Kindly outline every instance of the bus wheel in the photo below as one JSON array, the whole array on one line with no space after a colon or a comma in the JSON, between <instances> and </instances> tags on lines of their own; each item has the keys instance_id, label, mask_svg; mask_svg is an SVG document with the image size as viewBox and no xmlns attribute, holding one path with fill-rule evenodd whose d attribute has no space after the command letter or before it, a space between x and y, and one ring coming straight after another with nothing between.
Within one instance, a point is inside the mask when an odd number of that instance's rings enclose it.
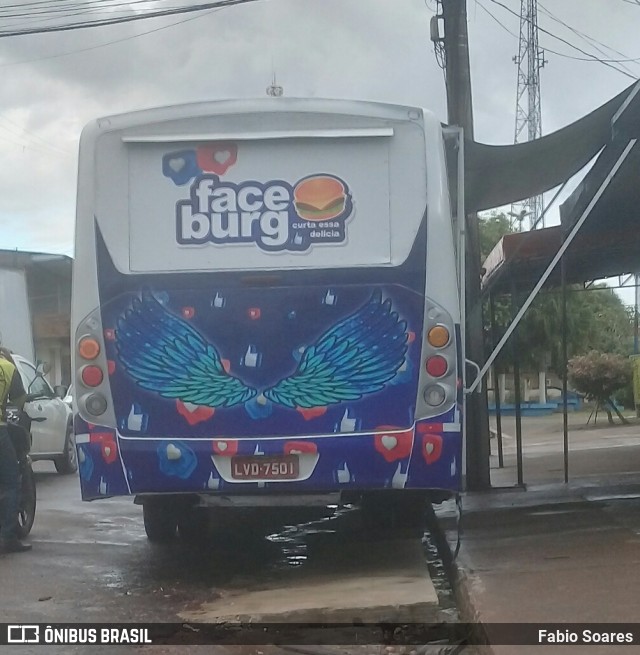
<instances>
[{"instance_id":1,"label":"bus wheel","mask_svg":"<svg viewBox=\"0 0 640 655\"><path fill-rule=\"evenodd\" d=\"M208 517L205 509L191 507L182 512L177 520L178 533L181 539L188 544L197 544L203 542L208 534Z\"/></svg>"},{"instance_id":2,"label":"bus wheel","mask_svg":"<svg viewBox=\"0 0 640 655\"><path fill-rule=\"evenodd\" d=\"M377 532L382 531L395 534L400 533L412 536L420 536L424 533L426 518L426 500L424 495L405 492L398 494L372 493L364 495L361 502L361 509L362 521L365 529Z\"/></svg>"},{"instance_id":3,"label":"bus wheel","mask_svg":"<svg viewBox=\"0 0 640 655\"><path fill-rule=\"evenodd\" d=\"M154 501L146 501L143 505L143 518L145 531L150 542L155 543L167 543L174 539L178 520L177 513L171 503L156 500Z\"/></svg>"}]
</instances>

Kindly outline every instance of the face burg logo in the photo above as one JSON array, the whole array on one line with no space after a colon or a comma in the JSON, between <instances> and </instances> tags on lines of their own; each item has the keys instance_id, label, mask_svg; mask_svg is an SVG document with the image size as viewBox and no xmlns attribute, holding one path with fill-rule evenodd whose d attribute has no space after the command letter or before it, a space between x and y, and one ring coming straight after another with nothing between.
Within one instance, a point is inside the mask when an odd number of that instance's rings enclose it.
<instances>
[{"instance_id":1,"label":"face burg logo","mask_svg":"<svg viewBox=\"0 0 640 655\"><path fill-rule=\"evenodd\" d=\"M248 181L238 184L220 180L218 175L208 173L197 176L190 187L190 199L176 202L176 240L183 245L253 243L265 251L307 251L313 244L342 243L346 238L346 223L353 213L353 203L347 184L338 177L328 174L319 174L305 177L293 185L279 179L266 182Z\"/></svg>"}]
</instances>

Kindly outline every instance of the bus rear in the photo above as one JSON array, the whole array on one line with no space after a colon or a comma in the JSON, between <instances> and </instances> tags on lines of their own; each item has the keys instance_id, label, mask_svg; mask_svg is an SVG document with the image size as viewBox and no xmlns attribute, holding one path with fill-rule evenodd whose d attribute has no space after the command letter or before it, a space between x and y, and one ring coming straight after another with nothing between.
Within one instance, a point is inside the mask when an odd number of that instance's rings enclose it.
<instances>
[{"instance_id":1,"label":"bus rear","mask_svg":"<svg viewBox=\"0 0 640 655\"><path fill-rule=\"evenodd\" d=\"M252 101L226 101L156 109L98 120L85 128L81 141L73 299L76 437L83 500L130 494L164 511L182 497L192 503L209 503L222 496L250 504L271 498L301 499L309 495L340 494L344 497L432 490L455 491L460 487L462 457L459 295L441 129L436 117L420 109L371 103L278 98Z\"/></svg>"}]
</instances>

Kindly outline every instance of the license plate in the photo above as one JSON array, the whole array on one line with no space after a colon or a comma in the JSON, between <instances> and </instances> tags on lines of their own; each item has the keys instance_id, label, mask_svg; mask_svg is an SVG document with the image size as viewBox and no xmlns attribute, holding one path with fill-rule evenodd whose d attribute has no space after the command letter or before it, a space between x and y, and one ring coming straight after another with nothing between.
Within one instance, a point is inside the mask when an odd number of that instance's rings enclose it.
<instances>
[{"instance_id":1,"label":"license plate","mask_svg":"<svg viewBox=\"0 0 640 655\"><path fill-rule=\"evenodd\" d=\"M299 474L299 461L297 455L274 456L267 456L260 455L256 456L241 456L233 457L231 463L231 474L234 479L243 480L283 480L296 479Z\"/></svg>"}]
</instances>

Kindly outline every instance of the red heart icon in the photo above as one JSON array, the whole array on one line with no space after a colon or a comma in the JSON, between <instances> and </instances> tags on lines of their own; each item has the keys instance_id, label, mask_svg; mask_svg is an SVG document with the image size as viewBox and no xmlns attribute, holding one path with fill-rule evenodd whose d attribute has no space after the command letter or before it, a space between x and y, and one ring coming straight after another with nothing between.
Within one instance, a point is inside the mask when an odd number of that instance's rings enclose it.
<instances>
[{"instance_id":1,"label":"red heart icon","mask_svg":"<svg viewBox=\"0 0 640 655\"><path fill-rule=\"evenodd\" d=\"M192 307L183 307L181 311L183 318L188 319L192 319L195 314L195 309Z\"/></svg>"},{"instance_id":2,"label":"red heart icon","mask_svg":"<svg viewBox=\"0 0 640 655\"><path fill-rule=\"evenodd\" d=\"M117 458L117 446L115 441L113 439L109 440L104 440L101 444L101 453L104 460L107 464L113 463Z\"/></svg>"},{"instance_id":3,"label":"red heart icon","mask_svg":"<svg viewBox=\"0 0 640 655\"><path fill-rule=\"evenodd\" d=\"M116 368L116 364L114 360L108 360L107 362L108 374L111 375L115 372Z\"/></svg>"},{"instance_id":4,"label":"red heart icon","mask_svg":"<svg viewBox=\"0 0 640 655\"><path fill-rule=\"evenodd\" d=\"M374 441L375 450L380 453L388 463L407 458L410 455L413 443L413 430L407 430L400 432L395 432L400 428L393 426L377 426Z\"/></svg>"},{"instance_id":5,"label":"red heart icon","mask_svg":"<svg viewBox=\"0 0 640 655\"><path fill-rule=\"evenodd\" d=\"M306 408L296 407L296 409L303 417L306 421L311 420L320 416L324 415L327 411L327 407L326 406L320 407Z\"/></svg>"},{"instance_id":6,"label":"red heart icon","mask_svg":"<svg viewBox=\"0 0 640 655\"><path fill-rule=\"evenodd\" d=\"M416 336L414 331L408 331L407 334L407 344L410 344L414 342Z\"/></svg>"},{"instance_id":7,"label":"red heart icon","mask_svg":"<svg viewBox=\"0 0 640 655\"><path fill-rule=\"evenodd\" d=\"M106 340L112 341L115 340L115 330L110 328L108 328L104 330L104 335Z\"/></svg>"},{"instance_id":8,"label":"red heart icon","mask_svg":"<svg viewBox=\"0 0 640 655\"><path fill-rule=\"evenodd\" d=\"M229 359L221 359L221 363L225 372L229 374L231 367L231 363Z\"/></svg>"},{"instance_id":9,"label":"red heart icon","mask_svg":"<svg viewBox=\"0 0 640 655\"><path fill-rule=\"evenodd\" d=\"M214 415L215 409L210 407L194 405L190 403L185 403L181 400L177 400L176 405L178 413L185 418L188 423L192 426L209 419Z\"/></svg>"},{"instance_id":10,"label":"red heart icon","mask_svg":"<svg viewBox=\"0 0 640 655\"><path fill-rule=\"evenodd\" d=\"M295 454L317 454L317 446L314 442L306 441L290 441L285 443L284 448L284 452L286 455Z\"/></svg>"},{"instance_id":11,"label":"red heart icon","mask_svg":"<svg viewBox=\"0 0 640 655\"><path fill-rule=\"evenodd\" d=\"M238 448L238 444L237 440L231 440L221 439L219 440L214 440L212 445L214 453L218 455L231 457L237 454Z\"/></svg>"},{"instance_id":12,"label":"red heart icon","mask_svg":"<svg viewBox=\"0 0 640 655\"><path fill-rule=\"evenodd\" d=\"M441 457L443 444L443 439L441 435L437 434L425 434L422 439L422 454L427 465L433 464L435 462Z\"/></svg>"},{"instance_id":13,"label":"red heart icon","mask_svg":"<svg viewBox=\"0 0 640 655\"><path fill-rule=\"evenodd\" d=\"M250 308L248 311L248 315L251 320L256 320L260 319L261 315L261 309L259 308Z\"/></svg>"},{"instance_id":14,"label":"red heart icon","mask_svg":"<svg viewBox=\"0 0 640 655\"><path fill-rule=\"evenodd\" d=\"M218 175L224 175L230 167L236 163L237 159L237 145L229 142L219 142L221 143L210 144L199 146L196 150L197 163L200 169L206 173L214 173Z\"/></svg>"}]
</instances>

